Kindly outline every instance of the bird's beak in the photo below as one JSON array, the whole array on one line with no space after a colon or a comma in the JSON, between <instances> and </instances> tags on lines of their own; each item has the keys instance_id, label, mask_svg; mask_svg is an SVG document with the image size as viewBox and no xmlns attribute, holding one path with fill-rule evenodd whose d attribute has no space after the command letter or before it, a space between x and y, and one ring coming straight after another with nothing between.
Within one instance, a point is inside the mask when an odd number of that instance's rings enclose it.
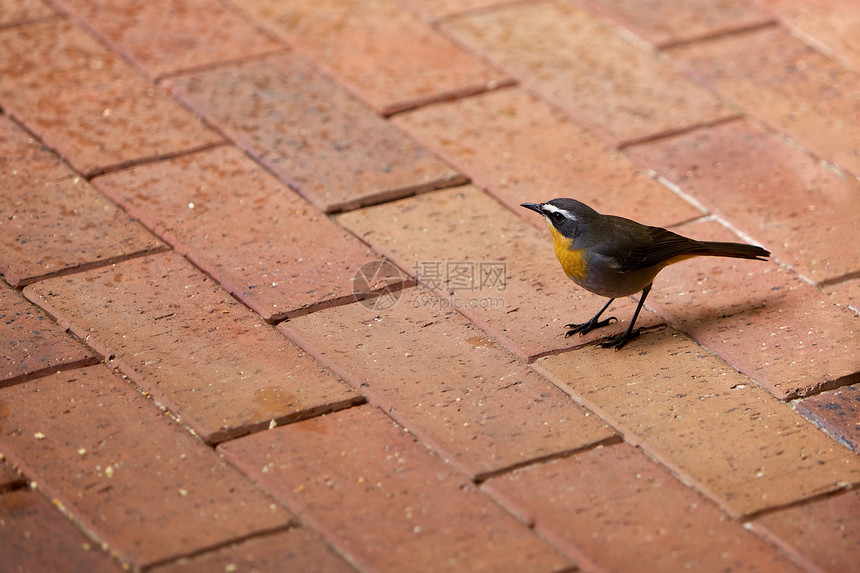
<instances>
[{"instance_id":1,"label":"bird's beak","mask_svg":"<svg viewBox=\"0 0 860 573\"><path fill-rule=\"evenodd\" d=\"M532 203L524 203L520 205L537 213L543 216L543 212L542 207L540 204Z\"/></svg>"}]
</instances>

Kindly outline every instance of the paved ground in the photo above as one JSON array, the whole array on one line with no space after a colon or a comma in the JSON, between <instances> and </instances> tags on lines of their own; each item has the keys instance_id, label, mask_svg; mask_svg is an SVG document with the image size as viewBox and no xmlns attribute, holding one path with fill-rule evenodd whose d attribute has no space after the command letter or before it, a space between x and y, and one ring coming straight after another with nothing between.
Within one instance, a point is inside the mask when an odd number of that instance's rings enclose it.
<instances>
[{"instance_id":1,"label":"paved ground","mask_svg":"<svg viewBox=\"0 0 860 573\"><path fill-rule=\"evenodd\" d=\"M0 570L5 571L493 571L856 571L860 558L860 230L860 10L855 0L738 0L424 1L6 0L0 3L0 465ZM562 276L543 222L518 204L563 196L699 238L751 241L773 251L772 261L694 260L662 272L641 319L648 332L619 353L587 345L595 336L563 338L564 323L588 318L603 303ZM611 333L626 327L636 300L617 301Z\"/></svg>"}]
</instances>

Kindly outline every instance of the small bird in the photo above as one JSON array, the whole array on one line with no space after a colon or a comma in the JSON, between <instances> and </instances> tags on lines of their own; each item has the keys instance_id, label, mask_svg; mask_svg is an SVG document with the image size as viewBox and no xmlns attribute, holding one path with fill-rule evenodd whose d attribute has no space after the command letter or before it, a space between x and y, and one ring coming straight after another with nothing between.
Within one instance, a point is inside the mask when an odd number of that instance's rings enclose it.
<instances>
[{"instance_id":1,"label":"small bird","mask_svg":"<svg viewBox=\"0 0 860 573\"><path fill-rule=\"evenodd\" d=\"M771 253L760 247L737 243L696 241L659 227L647 226L623 217L601 214L581 202L567 198L557 198L544 203L524 203L520 205L544 216L552 235L555 253L566 275L578 285L593 293L611 298L595 316L585 323L566 325L565 338L577 333L582 335L608 324L617 317L598 320L616 298L643 292L629 326L623 334L603 338L597 344L602 347L619 349L640 335L641 328L634 330L634 326L655 277L666 266L695 256L716 256L760 260L765 260Z\"/></svg>"}]
</instances>

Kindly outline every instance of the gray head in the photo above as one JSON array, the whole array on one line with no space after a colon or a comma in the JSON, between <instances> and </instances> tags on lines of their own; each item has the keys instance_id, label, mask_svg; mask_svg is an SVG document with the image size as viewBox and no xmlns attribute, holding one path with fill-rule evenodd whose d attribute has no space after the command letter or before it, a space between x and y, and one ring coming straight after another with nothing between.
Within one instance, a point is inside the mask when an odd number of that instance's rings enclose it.
<instances>
[{"instance_id":1,"label":"gray head","mask_svg":"<svg viewBox=\"0 0 860 573\"><path fill-rule=\"evenodd\" d=\"M560 232L563 236L572 239L579 235L581 224L589 221L599 214L592 208L576 200L567 198L557 198L540 204L530 203L523 203L521 206L541 214L549 224Z\"/></svg>"}]
</instances>

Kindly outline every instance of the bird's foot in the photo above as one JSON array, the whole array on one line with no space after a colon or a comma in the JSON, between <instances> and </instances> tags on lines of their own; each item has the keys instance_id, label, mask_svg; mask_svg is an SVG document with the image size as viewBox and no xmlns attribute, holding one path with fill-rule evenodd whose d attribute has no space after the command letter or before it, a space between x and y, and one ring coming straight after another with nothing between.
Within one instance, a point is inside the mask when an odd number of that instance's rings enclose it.
<instances>
[{"instance_id":1,"label":"bird's foot","mask_svg":"<svg viewBox=\"0 0 860 573\"><path fill-rule=\"evenodd\" d=\"M627 331L622 334L606 337L597 342L597 346L604 348L613 348L618 351L629 342L639 337L640 333L644 329L640 327L632 331Z\"/></svg>"},{"instance_id":2,"label":"bird's foot","mask_svg":"<svg viewBox=\"0 0 860 573\"><path fill-rule=\"evenodd\" d=\"M613 316L599 321L594 318L585 323L579 324L568 324L564 327L569 329L565 334L565 338L569 337L577 333L583 335L596 329L606 326L611 323L612 320L617 321L617 318Z\"/></svg>"}]
</instances>

